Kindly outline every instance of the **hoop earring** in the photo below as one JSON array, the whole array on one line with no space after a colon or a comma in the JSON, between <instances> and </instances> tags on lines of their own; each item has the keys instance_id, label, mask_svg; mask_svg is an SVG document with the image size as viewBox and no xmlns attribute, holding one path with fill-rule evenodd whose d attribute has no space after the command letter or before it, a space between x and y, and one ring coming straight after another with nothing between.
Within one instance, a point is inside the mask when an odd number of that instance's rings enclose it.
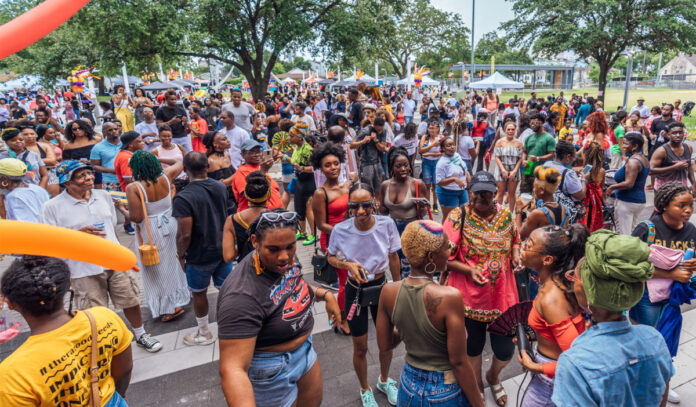
<instances>
[{"instance_id":1,"label":"hoop earring","mask_svg":"<svg viewBox=\"0 0 696 407\"><path fill-rule=\"evenodd\" d=\"M434 274L437 270L437 266L432 262L430 262L425 265L424 270L427 274ZM427 267L432 266L432 271L429 271Z\"/></svg>"}]
</instances>

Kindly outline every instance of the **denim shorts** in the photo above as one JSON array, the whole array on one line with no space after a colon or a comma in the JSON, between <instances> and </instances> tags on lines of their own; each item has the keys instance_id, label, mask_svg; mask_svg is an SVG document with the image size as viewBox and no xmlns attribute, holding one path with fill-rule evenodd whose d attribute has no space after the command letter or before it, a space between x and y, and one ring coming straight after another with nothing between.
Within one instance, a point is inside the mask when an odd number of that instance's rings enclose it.
<instances>
[{"instance_id":1,"label":"denim shorts","mask_svg":"<svg viewBox=\"0 0 696 407\"><path fill-rule=\"evenodd\" d=\"M214 286L219 289L228 275L232 270L232 262L228 263L221 261L220 262L208 265L196 265L186 264L185 269L187 281L190 291L195 292L199 292L206 291L212 278Z\"/></svg>"},{"instance_id":2,"label":"denim shorts","mask_svg":"<svg viewBox=\"0 0 696 407\"><path fill-rule=\"evenodd\" d=\"M455 379L453 384L445 384L444 376L444 372L434 371L428 371L416 368L405 362L401 375L397 401L397 407L433 406L450 407L471 406Z\"/></svg>"},{"instance_id":3,"label":"denim shorts","mask_svg":"<svg viewBox=\"0 0 696 407\"><path fill-rule=\"evenodd\" d=\"M282 177L282 181L285 183L289 183L290 181L294 176L294 168L293 164L285 162L283 162L281 168Z\"/></svg>"},{"instance_id":4,"label":"denim shorts","mask_svg":"<svg viewBox=\"0 0 696 407\"><path fill-rule=\"evenodd\" d=\"M128 405L124 399L114 390L114 392L112 396L109 400L105 405L104 407L128 407Z\"/></svg>"},{"instance_id":5,"label":"denim shorts","mask_svg":"<svg viewBox=\"0 0 696 407\"><path fill-rule=\"evenodd\" d=\"M433 159L435 160L423 158L421 161L422 174L422 178L425 184L429 185L435 183L435 179L436 167L439 159Z\"/></svg>"},{"instance_id":6,"label":"denim shorts","mask_svg":"<svg viewBox=\"0 0 696 407\"><path fill-rule=\"evenodd\" d=\"M535 373L532 378L526 390L525 389L521 407L554 407L555 405L551 399L553 391L554 383L552 379L543 374ZM545 356L536 351L535 354L536 361L539 363L551 363L556 361Z\"/></svg>"},{"instance_id":7,"label":"denim shorts","mask_svg":"<svg viewBox=\"0 0 696 407\"><path fill-rule=\"evenodd\" d=\"M468 202L468 194L466 190L452 190L444 188L436 185L436 191L437 197L439 202L442 207L451 208L455 208L460 206Z\"/></svg>"},{"instance_id":8,"label":"denim shorts","mask_svg":"<svg viewBox=\"0 0 696 407\"><path fill-rule=\"evenodd\" d=\"M298 397L297 383L314 365L317 359L317 355L312 346L312 336L310 335L307 341L296 350L289 352L270 353L264 352L255 352L248 370L248 376L252 384L256 405L263 406L290 407Z\"/></svg>"},{"instance_id":9,"label":"denim shorts","mask_svg":"<svg viewBox=\"0 0 696 407\"><path fill-rule=\"evenodd\" d=\"M630 309L629 316L633 321L637 323L654 327L657 325L664 305L668 303L668 300L661 301L657 303L653 303L650 301L647 288L646 288L643 295L638 303Z\"/></svg>"}]
</instances>

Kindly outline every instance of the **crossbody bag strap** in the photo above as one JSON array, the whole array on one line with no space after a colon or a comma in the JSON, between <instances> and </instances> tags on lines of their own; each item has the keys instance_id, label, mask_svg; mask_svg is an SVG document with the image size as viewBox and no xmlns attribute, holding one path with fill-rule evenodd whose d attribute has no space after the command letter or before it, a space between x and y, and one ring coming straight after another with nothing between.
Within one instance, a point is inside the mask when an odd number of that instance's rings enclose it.
<instances>
[{"instance_id":1,"label":"crossbody bag strap","mask_svg":"<svg viewBox=\"0 0 696 407\"><path fill-rule=\"evenodd\" d=\"M90 365L89 369L90 373L90 407L101 407L101 399L99 385L98 358L98 340L96 323L90 312L85 310L83 311L89 320L91 331L91 346Z\"/></svg>"},{"instance_id":2,"label":"crossbody bag strap","mask_svg":"<svg viewBox=\"0 0 696 407\"><path fill-rule=\"evenodd\" d=\"M153 242L151 234L150 224L147 211L145 199L144 197L145 193L144 187L143 187L136 181L138 195L139 195L142 205L147 232L148 234L149 244L153 246ZM136 230L140 246L143 245L142 237L141 237L139 224L136 222Z\"/></svg>"}]
</instances>

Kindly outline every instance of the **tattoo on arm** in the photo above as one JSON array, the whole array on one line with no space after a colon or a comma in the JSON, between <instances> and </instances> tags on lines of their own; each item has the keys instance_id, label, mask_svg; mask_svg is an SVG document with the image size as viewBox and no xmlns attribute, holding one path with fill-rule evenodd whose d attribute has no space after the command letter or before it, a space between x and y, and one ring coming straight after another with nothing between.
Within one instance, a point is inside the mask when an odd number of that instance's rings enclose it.
<instances>
[{"instance_id":1,"label":"tattoo on arm","mask_svg":"<svg viewBox=\"0 0 696 407\"><path fill-rule=\"evenodd\" d=\"M426 293L425 302L426 313L431 314L431 315L436 313L437 311L438 306L440 305L442 301L442 297L435 297L429 293Z\"/></svg>"}]
</instances>

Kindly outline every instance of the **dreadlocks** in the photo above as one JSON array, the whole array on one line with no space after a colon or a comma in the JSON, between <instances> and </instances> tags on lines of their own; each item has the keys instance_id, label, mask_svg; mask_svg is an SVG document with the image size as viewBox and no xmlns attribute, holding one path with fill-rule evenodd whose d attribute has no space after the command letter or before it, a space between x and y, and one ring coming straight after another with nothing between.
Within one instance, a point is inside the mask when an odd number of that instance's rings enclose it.
<instances>
[{"instance_id":1,"label":"dreadlocks","mask_svg":"<svg viewBox=\"0 0 696 407\"><path fill-rule=\"evenodd\" d=\"M653 215L658 214L662 214L672 200L677 196L683 193L687 193L692 194L688 187L679 182L669 182L662 185L656 192L654 198L654 211Z\"/></svg>"},{"instance_id":2,"label":"dreadlocks","mask_svg":"<svg viewBox=\"0 0 696 407\"><path fill-rule=\"evenodd\" d=\"M132 170L133 179L137 181L149 181L156 183L158 178L162 173L162 167L159 161L155 155L149 152L142 150L137 150L130 159L129 165Z\"/></svg>"}]
</instances>

